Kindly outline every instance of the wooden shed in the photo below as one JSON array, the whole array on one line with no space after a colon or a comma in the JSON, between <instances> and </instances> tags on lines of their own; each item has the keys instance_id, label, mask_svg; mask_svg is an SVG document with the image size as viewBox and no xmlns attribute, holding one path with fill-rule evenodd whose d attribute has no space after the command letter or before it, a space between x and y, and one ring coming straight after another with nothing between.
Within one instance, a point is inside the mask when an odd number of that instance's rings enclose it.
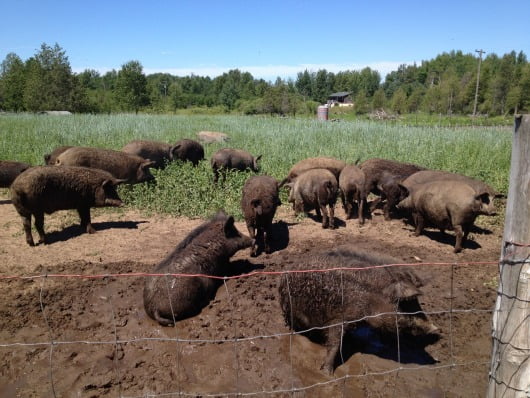
<instances>
[{"instance_id":1,"label":"wooden shed","mask_svg":"<svg viewBox=\"0 0 530 398\"><path fill-rule=\"evenodd\" d=\"M331 106L353 106L353 101L351 97L351 92L336 92L338 93L333 93L328 96L328 104Z\"/></svg>"}]
</instances>

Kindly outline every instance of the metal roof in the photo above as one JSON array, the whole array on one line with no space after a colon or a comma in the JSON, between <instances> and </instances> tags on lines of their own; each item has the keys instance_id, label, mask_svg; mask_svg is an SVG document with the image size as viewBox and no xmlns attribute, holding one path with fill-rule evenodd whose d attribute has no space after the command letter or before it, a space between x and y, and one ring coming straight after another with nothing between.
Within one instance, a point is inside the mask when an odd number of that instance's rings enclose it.
<instances>
[{"instance_id":1,"label":"metal roof","mask_svg":"<svg viewBox=\"0 0 530 398\"><path fill-rule=\"evenodd\" d=\"M351 94L351 92L336 92L338 93L333 93L328 96L329 98L334 97L345 97Z\"/></svg>"}]
</instances>

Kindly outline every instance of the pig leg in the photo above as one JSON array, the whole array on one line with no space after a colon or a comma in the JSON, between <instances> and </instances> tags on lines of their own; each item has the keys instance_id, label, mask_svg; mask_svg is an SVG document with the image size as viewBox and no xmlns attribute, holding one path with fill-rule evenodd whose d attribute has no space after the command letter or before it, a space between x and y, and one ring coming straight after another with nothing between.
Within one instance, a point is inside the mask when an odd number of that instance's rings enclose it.
<instances>
[{"instance_id":1,"label":"pig leg","mask_svg":"<svg viewBox=\"0 0 530 398\"><path fill-rule=\"evenodd\" d=\"M415 229L414 236L419 236L423 230L424 226L424 219L422 215L416 212L412 214L414 215L413 216L416 227Z\"/></svg>"},{"instance_id":2,"label":"pig leg","mask_svg":"<svg viewBox=\"0 0 530 398\"><path fill-rule=\"evenodd\" d=\"M329 207L329 221L330 227L331 229L335 229L334 211L334 207L335 206L331 205Z\"/></svg>"},{"instance_id":3,"label":"pig leg","mask_svg":"<svg viewBox=\"0 0 530 398\"><path fill-rule=\"evenodd\" d=\"M319 207L316 208L318 214L321 210L322 214L322 226L323 228L327 228L330 226L330 222L327 209L325 204L319 204Z\"/></svg>"},{"instance_id":4,"label":"pig leg","mask_svg":"<svg viewBox=\"0 0 530 398\"><path fill-rule=\"evenodd\" d=\"M90 207L83 207L83 208L79 208L78 211L80 218L81 222L80 223L82 229L86 229L86 233L92 234L96 232L91 223Z\"/></svg>"},{"instance_id":5,"label":"pig leg","mask_svg":"<svg viewBox=\"0 0 530 398\"><path fill-rule=\"evenodd\" d=\"M45 243L44 222L44 213L36 213L34 214L35 222L35 226L37 231L39 235L39 239L38 243Z\"/></svg>"},{"instance_id":6,"label":"pig leg","mask_svg":"<svg viewBox=\"0 0 530 398\"><path fill-rule=\"evenodd\" d=\"M247 227L249 234L250 238L252 239L252 243L250 253L252 257L256 256L257 254L257 245L256 238L255 229L253 225L249 223L247 223Z\"/></svg>"},{"instance_id":7,"label":"pig leg","mask_svg":"<svg viewBox=\"0 0 530 398\"><path fill-rule=\"evenodd\" d=\"M271 253L271 249L270 245L272 233L272 227L273 226L269 225L265 228L264 233L264 250L266 254L270 254Z\"/></svg>"},{"instance_id":8,"label":"pig leg","mask_svg":"<svg viewBox=\"0 0 530 398\"><path fill-rule=\"evenodd\" d=\"M335 361L338 354L341 346L342 332L341 328L337 327L328 330L328 338L325 345L327 349L327 354L324 362L321 367L321 368L329 374L333 374Z\"/></svg>"},{"instance_id":9,"label":"pig leg","mask_svg":"<svg viewBox=\"0 0 530 398\"><path fill-rule=\"evenodd\" d=\"M364 199L360 199L359 201L358 199L358 216L360 225L363 225L365 220L364 219L364 205L365 201Z\"/></svg>"},{"instance_id":10,"label":"pig leg","mask_svg":"<svg viewBox=\"0 0 530 398\"><path fill-rule=\"evenodd\" d=\"M456 241L454 251L454 253L460 253L458 252L462 251L462 246L464 234L461 225L456 225L454 228L455 233L456 237Z\"/></svg>"},{"instance_id":11,"label":"pig leg","mask_svg":"<svg viewBox=\"0 0 530 398\"><path fill-rule=\"evenodd\" d=\"M26 236L26 242L31 246L35 246L31 231L31 214L27 215L25 215L21 216L23 224L24 231Z\"/></svg>"}]
</instances>

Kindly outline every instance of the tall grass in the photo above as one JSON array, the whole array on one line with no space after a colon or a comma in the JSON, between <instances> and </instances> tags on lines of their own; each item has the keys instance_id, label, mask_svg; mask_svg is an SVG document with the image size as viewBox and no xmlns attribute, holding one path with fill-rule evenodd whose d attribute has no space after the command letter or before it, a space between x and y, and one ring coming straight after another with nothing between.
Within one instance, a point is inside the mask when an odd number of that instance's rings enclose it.
<instances>
[{"instance_id":1,"label":"tall grass","mask_svg":"<svg viewBox=\"0 0 530 398\"><path fill-rule=\"evenodd\" d=\"M379 157L415 163L430 168L462 173L485 181L501 192L507 193L512 138L511 127L410 127L381 122L363 121L326 122L304 119L234 116L186 115L101 115L43 116L22 114L0 116L0 159L25 161L34 164L43 164L43 155L59 145L81 145L119 149L132 139L149 139L172 142L182 138L195 138L197 132L203 130L221 131L231 136L228 144L210 144L205 146L207 160L218 149L225 146L246 149L255 155L262 154L261 172L281 180L295 162L304 158L318 156L332 156L349 162ZM251 173L232 173L223 186L213 187L211 169L207 161L196 168L186 164L176 163L157 173L157 184L143 184L121 188L120 193L130 206L152 211L204 218L221 207L240 218L239 203L242 185Z\"/></svg>"}]
</instances>

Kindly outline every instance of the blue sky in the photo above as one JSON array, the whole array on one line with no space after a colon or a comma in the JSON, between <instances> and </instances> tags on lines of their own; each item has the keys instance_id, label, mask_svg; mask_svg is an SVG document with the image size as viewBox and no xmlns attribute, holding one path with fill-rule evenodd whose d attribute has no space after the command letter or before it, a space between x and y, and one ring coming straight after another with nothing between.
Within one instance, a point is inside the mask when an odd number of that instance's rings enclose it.
<instances>
[{"instance_id":1,"label":"blue sky","mask_svg":"<svg viewBox=\"0 0 530 398\"><path fill-rule=\"evenodd\" d=\"M530 58L530 29L526 20L530 12L530 0L484 0L362 1L344 0L328 1L274 0L252 1L132 1L94 0L90 1L0 0L2 19L0 26L0 62L12 51L25 60L34 55L43 43L50 45L57 43L65 50L73 70L78 73L87 68L104 72L118 68L130 60L138 60L143 65L144 73L165 72L181 76L193 74L213 77L235 68L252 73L253 77L269 79L296 77L297 72L325 69L331 72L361 69L367 65L384 75L401 64L429 60L444 52L455 50L473 54L477 48L501 56L510 51L522 51Z\"/></svg>"}]
</instances>

